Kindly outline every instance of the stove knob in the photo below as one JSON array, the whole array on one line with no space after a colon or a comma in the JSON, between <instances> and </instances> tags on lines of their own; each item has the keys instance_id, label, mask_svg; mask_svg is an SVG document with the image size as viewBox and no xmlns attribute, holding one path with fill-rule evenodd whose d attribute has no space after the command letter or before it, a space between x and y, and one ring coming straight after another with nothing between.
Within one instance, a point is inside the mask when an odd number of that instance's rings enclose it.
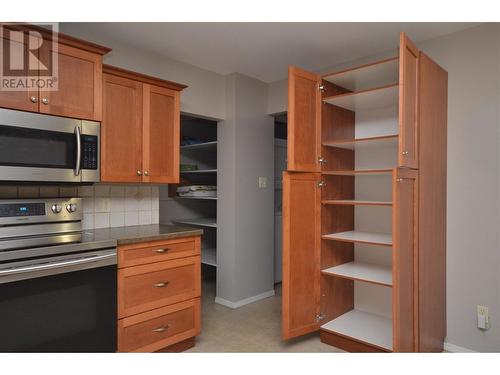
<instances>
[{"instance_id":1,"label":"stove knob","mask_svg":"<svg viewBox=\"0 0 500 375\"><path fill-rule=\"evenodd\" d=\"M53 204L51 207L52 212L56 214L60 213L62 209L62 207L58 204Z\"/></svg>"},{"instance_id":2,"label":"stove knob","mask_svg":"<svg viewBox=\"0 0 500 375\"><path fill-rule=\"evenodd\" d=\"M68 212L72 213L76 211L77 209L77 205L75 204L69 204L65 206L67 207L66 208Z\"/></svg>"}]
</instances>

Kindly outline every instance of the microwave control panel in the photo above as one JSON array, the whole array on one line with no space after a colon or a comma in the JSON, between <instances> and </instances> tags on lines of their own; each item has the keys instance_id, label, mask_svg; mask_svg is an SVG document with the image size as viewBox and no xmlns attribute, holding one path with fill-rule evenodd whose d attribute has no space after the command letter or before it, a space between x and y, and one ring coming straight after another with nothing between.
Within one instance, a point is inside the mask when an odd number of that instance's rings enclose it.
<instances>
[{"instance_id":1,"label":"microwave control panel","mask_svg":"<svg viewBox=\"0 0 500 375\"><path fill-rule=\"evenodd\" d=\"M96 136L83 134L81 138L82 140L81 169L91 169L95 170L98 169L98 137Z\"/></svg>"}]
</instances>

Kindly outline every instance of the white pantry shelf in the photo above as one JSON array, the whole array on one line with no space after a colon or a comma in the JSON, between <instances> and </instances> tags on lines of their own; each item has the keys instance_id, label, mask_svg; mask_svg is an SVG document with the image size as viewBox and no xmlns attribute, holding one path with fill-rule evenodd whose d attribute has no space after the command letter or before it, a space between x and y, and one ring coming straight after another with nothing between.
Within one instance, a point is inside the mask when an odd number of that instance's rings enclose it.
<instances>
[{"instance_id":1,"label":"white pantry shelf","mask_svg":"<svg viewBox=\"0 0 500 375\"><path fill-rule=\"evenodd\" d=\"M392 206L392 202L390 201L379 201L357 200L347 200L332 199L328 200L322 200L322 204L325 205L349 205L358 206L356 205L363 206Z\"/></svg>"},{"instance_id":2,"label":"white pantry shelf","mask_svg":"<svg viewBox=\"0 0 500 375\"><path fill-rule=\"evenodd\" d=\"M327 97L322 100L325 102L352 111L357 111L375 109L379 108L394 107L398 104L399 85L397 84L390 85L366 90L343 94Z\"/></svg>"},{"instance_id":3,"label":"white pantry shelf","mask_svg":"<svg viewBox=\"0 0 500 375\"><path fill-rule=\"evenodd\" d=\"M356 67L324 75L323 79L327 81L351 91L355 91L364 90L369 88L378 87L390 84L397 83L399 80L399 59L397 56Z\"/></svg>"},{"instance_id":4,"label":"white pantry shelf","mask_svg":"<svg viewBox=\"0 0 500 375\"><path fill-rule=\"evenodd\" d=\"M393 340L392 333L392 320L388 318L358 310L352 310L328 322L321 326L322 330L334 333L345 337L354 339L380 348L384 350L392 351L392 344Z\"/></svg>"},{"instance_id":5,"label":"white pantry shelf","mask_svg":"<svg viewBox=\"0 0 500 375\"><path fill-rule=\"evenodd\" d=\"M353 231L347 231L335 233L322 235L322 238L326 240L332 240L344 242L370 244L384 246L392 246L392 235L390 234L371 233L367 232Z\"/></svg>"},{"instance_id":6,"label":"white pantry shelf","mask_svg":"<svg viewBox=\"0 0 500 375\"><path fill-rule=\"evenodd\" d=\"M173 219L172 222L180 224L188 225L193 226L207 227L211 227L215 228L217 227L217 223L216 218L194 218L190 219Z\"/></svg>"},{"instance_id":7,"label":"white pantry shelf","mask_svg":"<svg viewBox=\"0 0 500 375\"><path fill-rule=\"evenodd\" d=\"M393 134L391 135L387 135L372 137L352 139L348 139L338 140L323 142L323 146L340 148L353 150L357 148L365 147L393 147L397 146L398 142L398 134Z\"/></svg>"},{"instance_id":8,"label":"white pantry shelf","mask_svg":"<svg viewBox=\"0 0 500 375\"><path fill-rule=\"evenodd\" d=\"M392 286L392 269L388 266L384 266L368 263L354 261L346 263L333 267L322 270L322 273L326 275L330 275L338 277L386 286Z\"/></svg>"},{"instance_id":9,"label":"white pantry shelf","mask_svg":"<svg viewBox=\"0 0 500 375\"><path fill-rule=\"evenodd\" d=\"M204 264L212 266L217 267L217 263L216 248L202 248L201 251L201 263Z\"/></svg>"},{"instance_id":10,"label":"white pantry shelf","mask_svg":"<svg viewBox=\"0 0 500 375\"><path fill-rule=\"evenodd\" d=\"M211 141L209 142L205 142L196 144L186 145L180 147L181 151L196 150L214 149L215 148L217 147L217 141Z\"/></svg>"}]
</instances>

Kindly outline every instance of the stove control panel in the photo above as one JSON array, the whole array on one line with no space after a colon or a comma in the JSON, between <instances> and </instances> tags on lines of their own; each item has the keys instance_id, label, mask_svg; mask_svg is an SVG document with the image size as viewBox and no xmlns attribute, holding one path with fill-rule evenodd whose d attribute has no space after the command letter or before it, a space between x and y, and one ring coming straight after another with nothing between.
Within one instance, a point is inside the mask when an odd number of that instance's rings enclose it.
<instances>
[{"instance_id":1,"label":"stove control panel","mask_svg":"<svg viewBox=\"0 0 500 375\"><path fill-rule=\"evenodd\" d=\"M44 201L39 199L11 200L0 200L0 225L17 224L21 222L39 223L48 222L77 221L81 221L83 217L82 213L79 209L81 206L81 198L57 198Z\"/></svg>"},{"instance_id":2,"label":"stove control panel","mask_svg":"<svg viewBox=\"0 0 500 375\"><path fill-rule=\"evenodd\" d=\"M45 203L8 203L0 204L0 217L15 217L38 216L43 216L46 214L45 207Z\"/></svg>"}]
</instances>

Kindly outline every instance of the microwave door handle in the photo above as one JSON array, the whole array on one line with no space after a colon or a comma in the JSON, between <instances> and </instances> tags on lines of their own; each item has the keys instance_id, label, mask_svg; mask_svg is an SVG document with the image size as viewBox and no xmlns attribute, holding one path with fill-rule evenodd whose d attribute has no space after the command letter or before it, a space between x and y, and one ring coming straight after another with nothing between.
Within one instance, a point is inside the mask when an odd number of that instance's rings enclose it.
<instances>
[{"instance_id":1,"label":"microwave door handle","mask_svg":"<svg viewBox=\"0 0 500 375\"><path fill-rule=\"evenodd\" d=\"M81 167L81 138L80 127L76 125L74 132L75 132L76 142L76 161L75 166L74 173L75 177L80 175Z\"/></svg>"}]
</instances>

